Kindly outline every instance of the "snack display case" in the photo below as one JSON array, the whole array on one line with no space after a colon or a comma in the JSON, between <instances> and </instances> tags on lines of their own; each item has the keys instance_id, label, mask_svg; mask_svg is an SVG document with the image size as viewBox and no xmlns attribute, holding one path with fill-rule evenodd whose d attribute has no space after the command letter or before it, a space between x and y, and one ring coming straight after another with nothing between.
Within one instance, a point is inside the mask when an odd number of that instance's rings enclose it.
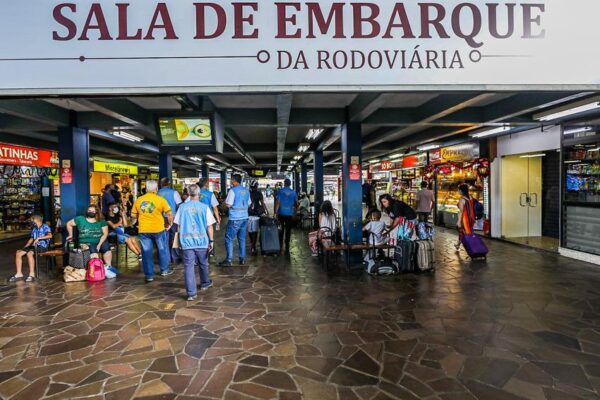
<instances>
[{"instance_id":1,"label":"snack display case","mask_svg":"<svg viewBox=\"0 0 600 400\"><path fill-rule=\"evenodd\" d=\"M469 170L458 170L447 174L439 172L436 175L435 185L436 191L436 223L450 228L455 227L458 221L458 203L460 199L460 195L458 191L458 186L463 183L468 183L470 194L486 206L488 202L485 195L487 183L487 178L480 177L475 173Z\"/></svg>"},{"instance_id":2,"label":"snack display case","mask_svg":"<svg viewBox=\"0 0 600 400\"><path fill-rule=\"evenodd\" d=\"M5 166L0 166L0 215L1 229L6 232L15 232L28 231L30 227L30 218L33 213L41 213L41 179L47 172L45 168L29 167L7 165Z\"/></svg>"}]
</instances>

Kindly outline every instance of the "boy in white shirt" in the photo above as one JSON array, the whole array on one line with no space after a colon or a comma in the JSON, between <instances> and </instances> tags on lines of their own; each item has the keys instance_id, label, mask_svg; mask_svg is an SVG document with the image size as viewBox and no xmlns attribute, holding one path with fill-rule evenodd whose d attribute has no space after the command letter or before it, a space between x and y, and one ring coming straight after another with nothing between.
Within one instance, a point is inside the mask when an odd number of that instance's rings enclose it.
<instances>
[{"instance_id":1,"label":"boy in white shirt","mask_svg":"<svg viewBox=\"0 0 600 400\"><path fill-rule=\"evenodd\" d=\"M384 233L386 226L385 222L381 220L381 212L375 209L371 214L371 219L363 228L363 232L367 232L368 236L368 242L369 246L375 245L376 246L388 243L388 237ZM372 250L370 249L366 251L366 255L364 260L368 265L373 257ZM383 250L378 248L377 254L379 257L383 256Z\"/></svg>"}]
</instances>

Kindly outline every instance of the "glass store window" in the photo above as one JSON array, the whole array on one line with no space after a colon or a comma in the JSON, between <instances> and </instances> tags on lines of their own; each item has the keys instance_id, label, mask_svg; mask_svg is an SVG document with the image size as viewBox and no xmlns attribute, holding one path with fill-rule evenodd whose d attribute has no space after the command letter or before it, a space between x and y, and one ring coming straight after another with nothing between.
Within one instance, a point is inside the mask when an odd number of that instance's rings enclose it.
<instances>
[{"instance_id":1,"label":"glass store window","mask_svg":"<svg viewBox=\"0 0 600 400\"><path fill-rule=\"evenodd\" d=\"M596 134L592 128L580 128L565 129L565 135L563 149L563 186L564 190L563 205L563 246L569 249L600 255L600 243L598 239L600 235L600 135Z\"/></svg>"}]
</instances>

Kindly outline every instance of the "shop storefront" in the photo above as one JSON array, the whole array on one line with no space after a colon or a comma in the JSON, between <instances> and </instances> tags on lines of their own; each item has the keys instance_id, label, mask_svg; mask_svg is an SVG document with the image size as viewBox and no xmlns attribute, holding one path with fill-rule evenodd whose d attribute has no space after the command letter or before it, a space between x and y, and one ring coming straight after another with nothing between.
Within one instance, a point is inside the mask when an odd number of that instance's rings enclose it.
<instances>
[{"instance_id":1,"label":"shop storefront","mask_svg":"<svg viewBox=\"0 0 600 400\"><path fill-rule=\"evenodd\" d=\"M560 157L561 129L557 126L553 127L538 128L497 138L497 156L492 164L492 236L523 245L556 252L559 246L560 226Z\"/></svg>"},{"instance_id":2,"label":"shop storefront","mask_svg":"<svg viewBox=\"0 0 600 400\"><path fill-rule=\"evenodd\" d=\"M138 166L132 164L115 161L95 159L93 165L90 181L91 204L99 204L103 189L108 184L115 184L121 190L125 189L131 191L135 197L138 191L138 183L137 179L139 172Z\"/></svg>"},{"instance_id":3,"label":"shop storefront","mask_svg":"<svg viewBox=\"0 0 600 400\"><path fill-rule=\"evenodd\" d=\"M598 240L600 236L600 135L595 127L568 127L564 129L562 153L562 181L563 185L562 202L562 229L560 253L575 258L600 264L600 244Z\"/></svg>"},{"instance_id":4,"label":"shop storefront","mask_svg":"<svg viewBox=\"0 0 600 400\"><path fill-rule=\"evenodd\" d=\"M416 207L416 195L420 187L421 182L425 177L425 169L427 165L427 153L421 153L419 154L409 155L392 160L385 160L371 165L370 170L373 180L376 184L377 197L385 193L389 193L395 198L403 201L412 207Z\"/></svg>"},{"instance_id":5,"label":"shop storefront","mask_svg":"<svg viewBox=\"0 0 600 400\"><path fill-rule=\"evenodd\" d=\"M53 151L6 144L0 144L0 240L20 236L29 232L30 228L29 220L32 214L36 213L44 215L46 221L52 222L52 214L50 205L51 179L57 176L58 160L58 154Z\"/></svg>"},{"instance_id":6,"label":"shop storefront","mask_svg":"<svg viewBox=\"0 0 600 400\"><path fill-rule=\"evenodd\" d=\"M427 168L426 175L434 179L435 200L435 223L441 225L452 228L456 226L458 218L458 203L460 199L457 187L464 182L469 185L470 194L484 205L486 219L489 214L489 191L488 185L489 163L487 159L480 157L480 143L473 142L432 150L429 154L429 164ZM475 228L483 231L485 218Z\"/></svg>"}]
</instances>

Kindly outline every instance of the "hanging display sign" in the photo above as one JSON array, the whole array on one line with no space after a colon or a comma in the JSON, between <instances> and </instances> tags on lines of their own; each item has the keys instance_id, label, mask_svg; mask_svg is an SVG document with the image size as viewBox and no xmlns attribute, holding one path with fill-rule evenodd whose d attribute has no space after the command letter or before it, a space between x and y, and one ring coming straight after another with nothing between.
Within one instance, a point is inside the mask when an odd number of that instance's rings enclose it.
<instances>
[{"instance_id":1,"label":"hanging display sign","mask_svg":"<svg viewBox=\"0 0 600 400\"><path fill-rule=\"evenodd\" d=\"M505 89L526 90L528 86L547 85L562 90L583 85L590 90L600 90L600 46L589 46L589 39L600 37L600 2L587 0L538 0L534 1L492 0L417 2L374 0L362 2L319 0L276 1L272 0L237 2L218 0L208 2L177 0L118 2L107 0L65 2L57 0L2 1L0 35L7 40L0 41L0 94L102 94L212 92L238 92L242 89L257 91L303 91L320 90L353 91L377 88L384 90L408 90L439 85L485 91L486 85L498 85ZM208 129L201 129L192 138L197 141L209 134Z\"/></svg>"},{"instance_id":2,"label":"hanging display sign","mask_svg":"<svg viewBox=\"0 0 600 400\"><path fill-rule=\"evenodd\" d=\"M250 176L257 178L261 178L266 176L266 171L262 169L252 169L250 173Z\"/></svg>"},{"instance_id":3,"label":"hanging display sign","mask_svg":"<svg viewBox=\"0 0 600 400\"><path fill-rule=\"evenodd\" d=\"M72 184L73 182L73 173L72 168L62 168L61 171L61 183L64 184Z\"/></svg>"},{"instance_id":4,"label":"hanging display sign","mask_svg":"<svg viewBox=\"0 0 600 400\"><path fill-rule=\"evenodd\" d=\"M115 163L104 162L95 160L93 163L93 170L96 172L101 172L119 174L138 175L138 167L134 165Z\"/></svg>"},{"instance_id":5,"label":"hanging display sign","mask_svg":"<svg viewBox=\"0 0 600 400\"><path fill-rule=\"evenodd\" d=\"M0 164L39 167L54 168L58 168L59 162L57 152L26 147L4 144L0 144Z\"/></svg>"},{"instance_id":6,"label":"hanging display sign","mask_svg":"<svg viewBox=\"0 0 600 400\"><path fill-rule=\"evenodd\" d=\"M478 159L480 155L478 142L472 142L443 148L434 150L430 152L430 163L437 164L451 162L461 162L470 161Z\"/></svg>"},{"instance_id":7,"label":"hanging display sign","mask_svg":"<svg viewBox=\"0 0 600 400\"><path fill-rule=\"evenodd\" d=\"M361 180L362 176L362 174L360 164L360 157L356 156L351 156L351 158L349 168L349 180L355 181L360 180Z\"/></svg>"},{"instance_id":8,"label":"hanging display sign","mask_svg":"<svg viewBox=\"0 0 600 400\"><path fill-rule=\"evenodd\" d=\"M426 163L426 154L422 153L424 154L406 156L402 160L402 168L415 168L424 166ZM425 158L422 156L425 155Z\"/></svg>"}]
</instances>

